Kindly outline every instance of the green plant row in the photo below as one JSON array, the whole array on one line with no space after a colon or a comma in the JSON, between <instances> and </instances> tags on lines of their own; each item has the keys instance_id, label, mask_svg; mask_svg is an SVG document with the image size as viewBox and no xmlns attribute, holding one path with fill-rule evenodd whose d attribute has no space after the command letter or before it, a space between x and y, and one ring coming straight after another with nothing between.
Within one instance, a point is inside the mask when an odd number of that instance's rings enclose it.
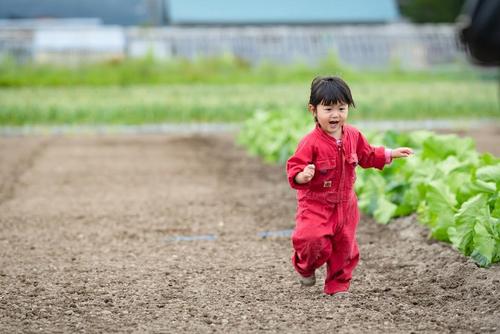
<instances>
[{"instance_id":1,"label":"green plant row","mask_svg":"<svg viewBox=\"0 0 500 334\"><path fill-rule=\"evenodd\" d=\"M487 266L500 261L500 159L488 154L479 154L475 149L473 140L469 138L460 138L454 135L440 135L426 131L403 133L389 131L384 133L372 134L367 136L371 144L389 147L409 146L415 150L415 154L409 158L396 160L381 172L370 169L357 169L358 177L356 185L360 209L373 217L379 223L388 223L392 218L417 213L419 222L427 226L432 237L441 241L451 243L453 247L472 259L481 266ZM303 116L284 115L283 113L260 111L246 123L239 135L238 142L246 147L251 153L263 157L265 161L283 163L292 154L300 138L312 129L310 123L305 122Z\"/></svg>"},{"instance_id":2,"label":"green plant row","mask_svg":"<svg viewBox=\"0 0 500 334\"><path fill-rule=\"evenodd\" d=\"M431 71L406 71L396 64L387 70L381 71L370 70L358 71L348 68L340 63L335 55L330 55L314 67L299 61L293 64L280 64L269 62L263 62L257 65L252 65L240 58L229 54L218 57L191 59L176 58L160 61L151 56L140 59L115 59L110 61L95 63L87 63L71 66L31 63L18 64L10 58L0 59L0 87L51 86L123 86L143 84L159 85L164 84L190 84L194 83L215 84L224 84L247 83L259 84L301 82L308 81L319 73L332 73L343 76L348 82L359 81L379 82L383 78L384 82L393 81L433 82L438 81L457 81L477 80L479 77L495 81L495 72L479 72L475 69L464 64L456 64Z\"/></svg>"},{"instance_id":3,"label":"green plant row","mask_svg":"<svg viewBox=\"0 0 500 334\"><path fill-rule=\"evenodd\" d=\"M0 88L0 126L79 124L138 124L172 122L239 122L249 119L257 109L282 111L286 115L304 114L305 104L310 79L299 84L249 84L215 85L204 84L194 85L135 86L83 87L34 87ZM437 82L424 85L412 82L381 82L376 84L362 83L352 83L351 88L356 99L356 107L349 115L350 119L417 119L496 118L500 117L497 98L497 86L495 82L471 81L469 82Z\"/></svg>"}]
</instances>

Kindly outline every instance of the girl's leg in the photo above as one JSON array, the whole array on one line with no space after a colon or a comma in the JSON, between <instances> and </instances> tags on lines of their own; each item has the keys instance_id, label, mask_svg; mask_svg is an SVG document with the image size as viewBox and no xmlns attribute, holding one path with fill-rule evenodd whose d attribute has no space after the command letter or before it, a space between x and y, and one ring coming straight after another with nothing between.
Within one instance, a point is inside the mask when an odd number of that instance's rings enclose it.
<instances>
[{"instance_id":1,"label":"girl's leg","mask_svg":"<svg viewBox=\"0 0 500 334\"><path fill-rule=\"evenodd\" d=\"M348 242L346 240L340 241L334 239L334 243L332 255L327 262L327 275L325 282L324 292L327 294L333 294L338 292L347 291L349 288L352 277L352 273L359 261L359 252L356 240L352 243L352 251L345 251L350 247Z\"/></svg>"},{"instance_id":2,"label":"girl's leg","mask_svg":"<svg viewBox=\"0 0 500 334\"><path fill-rule=\"evenodd\" d=\"M294 249L294 253L292 257L292 262L297 272L304 277L309 277L313 275L316 269L320 267L331 257L332 247L331 237L329 236L314 235L310 233L305 234L295 233L292 237L292 242Z\"/></svg>"},{"instance_id":3,"label":"girl's leg","mask_svg":"<svg viewBox=\"0 0 500 334\"><path fill-rule=\"evenodd\" d=\"M359 250L355 235L357 226L359 219L359 214L356 200L341 206L338 219L340 224L338 228L334 231L332 252L330 257L327 261L327 272L324 289L325 293L330 294L349 290L352 273L359 261Z\"/></svg>"},{"instance_id":4,"label":"girl's leg","mask_svg":"<svg viewBox=\"0 0 500 334\"><path fill-rule=\"evenodd\" d=\"M330 258L332 250L331 232L332 228L329 221L334 210L328 208L324 205L311 202L297 215L296 227L292 236L292 244L294 249L294 253L292 257L292 262L297 272L304 277L309 277L313 275L316 269L320 267Z\"/></svg>"}]
</instances>

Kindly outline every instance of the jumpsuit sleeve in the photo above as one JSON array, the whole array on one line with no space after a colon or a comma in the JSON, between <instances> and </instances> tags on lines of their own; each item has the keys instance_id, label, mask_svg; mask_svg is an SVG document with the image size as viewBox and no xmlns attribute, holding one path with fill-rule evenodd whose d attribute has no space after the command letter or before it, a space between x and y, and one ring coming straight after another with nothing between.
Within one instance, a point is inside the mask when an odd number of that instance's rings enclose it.
<instances>
[{"instance_id":1,"label":"jumpsuit sleeve","mask_svg":"<svg viewBox=\"0 0 500 334\"><path fill-rule=\"evenodd\" d=\"M376 168L382 170L387 162L386 149L383 147L375 147L370 145L362 133L359 133L356 149L359 161L359 165L363 168Z\"/></svg>"},{"instance_id":2,"label":"jumpsuit sleeve","mask_svg":"<svg viewBox=\"0 0 500 334\"><path fill-rule=\"evenodd\" d=\"M300 190L309 188L310 182L303 184L299 184L295 182L295 176L305 168L308 164L313 163L313 146L310 139L306 138L300 142L294 154L288 159L286 168L287 170L287 175L290 186L294 189Z\"/></svg>"}]
</instances>

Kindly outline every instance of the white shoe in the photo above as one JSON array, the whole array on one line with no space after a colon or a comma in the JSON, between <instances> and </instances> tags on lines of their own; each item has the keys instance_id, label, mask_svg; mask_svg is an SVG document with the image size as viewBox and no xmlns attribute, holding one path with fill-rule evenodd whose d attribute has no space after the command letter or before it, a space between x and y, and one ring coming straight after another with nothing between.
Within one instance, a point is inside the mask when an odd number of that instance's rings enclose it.
<instances>
[{"instance_id":1,"label":"white shoe","mask_svg":"<svg viewBox=\"0 0 500 334\"><path fill-rule=\"evenodd\" d=\"M299 273L299 280L301 285L305 287L309 287L315 285L316 281L316 278L314 272L311 276L307 277L301 276Z\"/></svg>"},{"instance_id":2,"label":"white shoe","mask_svg":"<svg viewBox=\"0 0 500 334\"><path fill-rule=\"evenodd\" d=\"M344 299L342 298L347 298L350 294L350 292L346 291L340 291L333 294L330 294L330 296L341 298Z\"/></svg>"}]
</instances>

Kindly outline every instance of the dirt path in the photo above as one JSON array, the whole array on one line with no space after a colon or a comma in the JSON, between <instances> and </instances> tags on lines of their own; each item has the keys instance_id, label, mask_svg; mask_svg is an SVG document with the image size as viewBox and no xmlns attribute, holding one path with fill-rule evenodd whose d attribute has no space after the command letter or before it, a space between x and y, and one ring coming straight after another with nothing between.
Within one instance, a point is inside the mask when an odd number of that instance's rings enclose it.
<instances>
[{"instance_id":1,"label":"dirt path","mask_svg":"<svg viewBox=\"0 0 500 334\"><path fill-rule=\"evenodd\" d=\"M294 194L288 187L281 167L263 165L234 146L231 135L209 136L82 136L68 137L34 137L0 138L0 332L186 332L269 332L412 333L500 332L500 266L480 269L446 245L428 241L425 230L409 218L384 227L365 219L360 223L359 238L362 259L354 277L351 296L345 300L322 295L322 282L311 289L300 289L289 260L291 249L289 238L260 238L257 232L293 228ZM203 236L197 241L172 241L174 236Z\"/></svg>"}]
</instances>

